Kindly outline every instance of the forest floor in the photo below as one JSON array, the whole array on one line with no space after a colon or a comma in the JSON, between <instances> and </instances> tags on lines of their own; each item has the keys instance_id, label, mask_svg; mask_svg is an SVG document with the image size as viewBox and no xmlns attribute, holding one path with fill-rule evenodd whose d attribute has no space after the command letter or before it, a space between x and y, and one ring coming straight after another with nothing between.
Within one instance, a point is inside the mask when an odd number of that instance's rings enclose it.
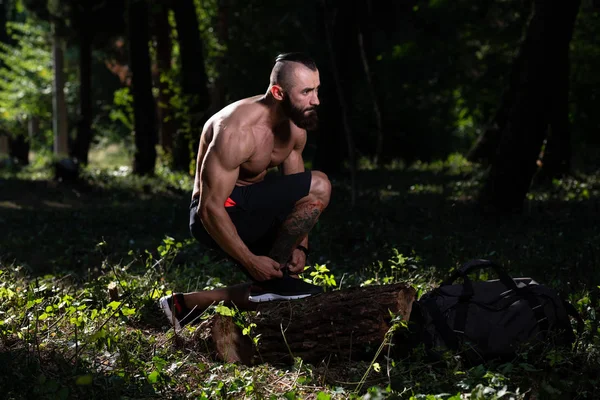
<instances>
[{"instance_id":1,"label":"forest floor","mask_svg":"<svg viewBox=\"0 0 600 400\"><path fill-rule=\"evenodd\" d=\"M456 155L443 162L381 169L362 168L357 175L357 203L352 207L348 177L332 175L333 191L331 203L310 235L311 256L305 279L314 279L319 275L330 275L327 291L352 286L407 282L417 287L419 296L441 282L452 269L473 258L488 258L505 266L513 276L529 276L554 288L574 304L587 322L577 352L551 352L534 360L525 353L509 363L466 367L458 357L451 357L440 366L423 360L415 364L397 360L379 371L360 361L337 366L312 365L299 362L292 367L265 365L250 367L215 362L201 351L173 346L173 332L156 312L156 299L167 292L207 289L240 282L245 278L231 264L203 251L191 239L187 228L191 178L159 170L157 178L132 177L126 168L87 168L80 183L50 181L47 170L33 166L20 171L0 171L0 386L9 398L358 398L521 398L554 399L595 398L600 394L600 381L596 376L600 347L598 324L600 272L600 174L580 175L533 186L521 215L498 217L480 214L475 199L485 172ZM113 281L125 295L121 302L110 302L105 289ZM183 334L191 338L191 329Z\"/></svg>"}]
</instances>

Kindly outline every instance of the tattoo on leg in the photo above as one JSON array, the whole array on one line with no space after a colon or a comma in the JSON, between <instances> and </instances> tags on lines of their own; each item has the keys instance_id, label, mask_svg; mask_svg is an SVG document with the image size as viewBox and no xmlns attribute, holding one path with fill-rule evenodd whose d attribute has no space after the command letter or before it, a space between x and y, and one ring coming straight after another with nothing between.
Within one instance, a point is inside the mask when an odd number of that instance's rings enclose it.
<instances>
[{"instance_id":1,"label":"tattoo on leg","mask_svg":"<svg viewBox=\"0 0 600 400\"><path fill-rule=\"evenodd\" d=\"M269 256L281 264L286 263L289 259L296 245L305 237L315 224L323 209L323 204L319 201L302 203L297 206L283 223L274 244Z\"/></svg>"}]
</instances>

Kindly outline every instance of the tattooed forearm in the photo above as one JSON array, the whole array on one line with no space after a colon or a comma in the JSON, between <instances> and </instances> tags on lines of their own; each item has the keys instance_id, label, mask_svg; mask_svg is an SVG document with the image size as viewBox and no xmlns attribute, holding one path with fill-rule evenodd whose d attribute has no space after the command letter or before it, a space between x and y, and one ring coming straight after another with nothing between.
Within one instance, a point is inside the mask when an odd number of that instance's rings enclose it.
<instances>
[{"instance_id":1,"label":"tattooed forearm","mask_svg":"<svg viewBox=\"0 0 600 400\"><path fill-rule=\"evenodd\" d=\"M314 225L318 219L324 207L323 203L316 201L301 204L297 206L283 223L277 238L269 255L274 260L282 264L287 262L297 244L303 240Z\"/></svg>"}]
</instances>

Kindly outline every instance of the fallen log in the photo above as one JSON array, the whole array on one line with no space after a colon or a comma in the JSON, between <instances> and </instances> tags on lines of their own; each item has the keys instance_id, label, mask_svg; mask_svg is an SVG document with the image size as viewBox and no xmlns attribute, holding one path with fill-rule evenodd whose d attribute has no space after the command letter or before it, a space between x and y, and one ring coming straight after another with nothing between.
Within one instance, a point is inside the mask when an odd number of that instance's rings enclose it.
<instances>
[{"instance_id":1,"label":"fallen log","mask_svg":"<svg viewBox=\"0 0 600 400\"><path fill-rule=\"evenodd\" d=\"M306 362L317 363L324 361L328 363L363 360L371 360L384 341L395 317L399 316L408 322L416 292L413 288L405 284L388 285L360 287L330 292L298 300L260 303L256 312L251 313L246 326L251 328L250 335L244 335L241 328L232 317L217 314L203 324L203 340L210 342L209 347L218 360L229 362L237 362L248 365L261 363L290 364L294 362L294 358L299 357ZM257 343L253 342L252 338L258 338ZM381 354L387 354L387 347Z\"/></svg>"}]
</instances>

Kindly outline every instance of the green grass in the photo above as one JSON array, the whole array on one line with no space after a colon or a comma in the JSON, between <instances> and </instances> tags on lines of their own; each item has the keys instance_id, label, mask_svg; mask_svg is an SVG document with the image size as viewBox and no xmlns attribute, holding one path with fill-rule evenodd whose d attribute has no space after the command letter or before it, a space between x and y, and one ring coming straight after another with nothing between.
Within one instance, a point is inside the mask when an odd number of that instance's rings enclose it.
<instances>
[{"instance_id":1,"label":"green grass","mask_svg":"<svg viewBox=\"0 0 600 400\"><path fill-rule=\"evenodd\" d=\"M91 168L110 168L124 166L130 167L133 162L132 156L124 147L117 144L105 145L95 146L90 149L89 156L89 164Z\"/></svg>"},{"instance_id":2,"label":"green grass","mask_svg":"<svg viewBox=\"0 0 600 400\"><path fill-rule=\"evenodd\" d=\"M213 361L195 337L195 327L185 330L177 341L156 308L156 299L164 293L212 288L243 281L243 275L228 262L201 250L190 238L187 225L191 178L160 169L158 178L135 178L122 169L89 167L81 184L61 184L49 181L41 164L19 172L0 172L0 384L5 398L287 398L371 398L460 399L528 398L549 399L597 398L600 382L596 377L599 343L598 332L600 232L597 228L600 214L600 180L597 175L577 176L532 188L522 215L499 217L479 215L474 199L485 173L456 156L442 162L404 166L398 163L376 171L367 165L358 173L358 202L352 210L349 206L349 180L342 176L331 176L334 190L331 203L310 236L311 256L305 278L334 288L409 281L421 294L438 284L454 268L472 258L490 258L506 266L513 276L529 276L556 289L575 304L587 323L579 348L574 352L548 352L539 357L524 353L510 363L468 367L453 356L436 363L422 359L381 361L377 368L362 361L340 365L311 365L298 360L293 367L270 365L247 367ZM110 301L106 289L115 283L121 296L119 302Z\"/></svg>"}]
</instances>

